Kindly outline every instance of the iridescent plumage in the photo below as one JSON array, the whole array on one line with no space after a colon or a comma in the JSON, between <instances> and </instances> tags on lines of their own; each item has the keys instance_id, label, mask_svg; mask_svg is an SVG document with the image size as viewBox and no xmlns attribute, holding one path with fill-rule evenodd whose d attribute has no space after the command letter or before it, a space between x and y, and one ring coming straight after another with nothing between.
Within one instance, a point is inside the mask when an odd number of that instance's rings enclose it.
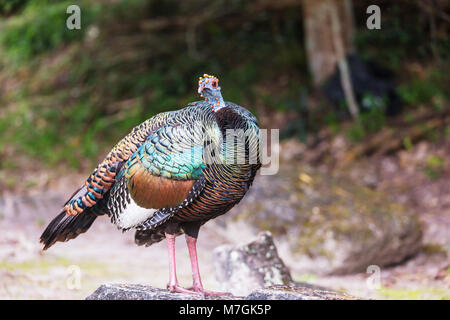
<instances>
[{"instance_id":1,"label":"iridescent plumage","mask_svg":"<svg viewBox=\"0 0 450 320\"><path fill-rule=\"evenodd\" d=\"M113 223L123 230L136 229L135 242L140 245L150 245L161 240L169 235L178 235L184 233L189 237L196 238L201 225L207 221L227 212L242 199L251 185L260 164L259 158L260 136L256 118L246 109L230 102L224 102L218 84L218 78L206 75L199 80L199 92L206 100L189 104L185 109L158 114L135 128L113 148L102 163L96 168L83 185L66 204L63 210L49 225L41 237L46 249L57 241L66 241L87 230L98 215L108 215Z\"/></svg>"}]
</instances>

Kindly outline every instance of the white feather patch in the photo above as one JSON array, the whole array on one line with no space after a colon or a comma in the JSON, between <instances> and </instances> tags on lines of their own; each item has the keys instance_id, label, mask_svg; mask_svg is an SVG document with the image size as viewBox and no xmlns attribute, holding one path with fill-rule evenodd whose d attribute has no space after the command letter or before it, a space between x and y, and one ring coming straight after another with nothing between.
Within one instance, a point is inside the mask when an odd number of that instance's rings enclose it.
<instances>
[{"instance_id":1,"label":"white feather patch","mask_svg":"<svg viewBox=\"0 0 450 320\"><path fill-rule=\"evenodd\" d=\"M154 209L149 209L141 207L135 203L133 199L130 199L131 201L127 206L124 211L120 214L116 223L120 228L125 229L133 227L143 222L153 215L157 211Z\"/></svg>"}]
</instances>

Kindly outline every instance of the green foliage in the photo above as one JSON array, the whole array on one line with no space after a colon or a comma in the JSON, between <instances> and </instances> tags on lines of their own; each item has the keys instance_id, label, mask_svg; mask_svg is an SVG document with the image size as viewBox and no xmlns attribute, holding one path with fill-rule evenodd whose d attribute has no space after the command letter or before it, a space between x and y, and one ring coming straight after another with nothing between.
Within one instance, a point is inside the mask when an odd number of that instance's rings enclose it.
<instances>
[{"instance_id":1,"label":"green foliage","mask_svg":"<svg viewBox=\"0 0 450 320\"><path fill-rule=\"evenodd\" d=\"M140 105L135 105L125 119L106 119L100 116L96 108L87 101L81 100L78 104L66 109L60 107L39 105L29 105L25 103L19 105L16 112L9 113L7 117L0 118L0 134L4 142L10 145L14 145L18 150L30 156L40 160L51 166L64 159L71 167L76 168L80 166L80 159L88 159L95 160L105 143L104 135L111 131L111 127L115 127L121 130L126 131L138 124L141 109Z\"/></svg>"},{"instance_id":2,"label":"green foliage","mask_svg":"<svg viewBox=\"0 0 450 320\"><path fill-rule=\"evenodd\" d=\"M0 15L5 14L9 14L17 10L18 10L25 5L28 1L29 0L0 0Z\"/></svg>"},{"instance_id":3,"label":"green foliage","mask_svg":"<svg viewBox=\"0 0 450 320\"><path fill-rule=\"evenodd\" d=\"M349 139L354 142L358 142L362 140L366 136L366 132L364 128L360 122L355 122L348 128L346 134Z\"/></svg>"},{"instance_id":4,"label":"green foliage","mask_svg":"<svg viewBox=\"0 0 450 320\"><path fill-rule=\"evenodd\" d=\"M362 102L360 107L362 111L360 115L360 119L356 121L349 127L347 131L347 135L349 139L355 142L361 141L366 135L371 133L375 133L385 126L386 120L385 112L386 106L386 100L376 97L369 93L365 93L362 98Z\"/></svg>"},{"instance_id":5,"label":"green foliage","mask_svg":"<svg viewBox=\"0 0 450 320\"><path fill-rule=\"evenodd\" d=\"M370 110L368 111L376 110L380 111L384 113L384 112L386 108L386 98L383 98L377 97L369 93L364 93L362 99L361 106L363 110Z\"/></svg>"},{"instance_id":6,"label":"green foliage","mask_svg":"<svg viewBox=\"0 0 450 320\"><path fill-rule=\"evenodd\" d=\"M403 139L403 145L406 150L411 150L413 146L413 144L410 137L407 137Z\"/></svg>"},{"instance_id":7,"label":"green foliage","mask_svg":"<svg viewBox=\"0 0 450 320\"><path fill-rule=\"evenodd\" d=\"M402 1L398 3L394 2L385 5L382 9L382 26L381 30L370 30L365 27L365 20L368 16L365 12L367 5L361 3L359 7L360 12L355 12L355 18L360 19L362 27L357 29L354 40L360 54L365 59L377 62L380 65L392 71L399 71L403 63L408 59L413 59L425 62L435 58L436 54L444 59L449 57L449 40L443 36L446 33L441 33L439 37L433 41L430 41L430 34L428 17L424 17L421 9L413 2Z\"/></svg>"},{"instance_id":8,"label":"green foliage","mask_svg":"<svg viewBox=\"0 0 450 320\"><path fill-rule=\"evenodd\" d=\"M81 30L66 29L67 7L74 1L32 0L0 1L0 49L0 88L14 88L0 92L0 133L1 167L5 168L13 152L51 165L63 162L77 168L86 158L95 163L98 156L135 126L154 114L183 107L189 102L200 99L196 93L196 79L203 73L211 73L219 76L225 99L244 105L253 111L256 106L283 112L298 113L281 133L305 139L308 131L319 131L324 124L336 132L342 128L342 110L325 112L330 107L328 103L312 121L309 117L308 110L309 79L307 73L302 20L299 11L288 8L255 10L244 0L224 1L197 0L188 2L149 0L90 1L82 0L75 2L81 9ZM387 62L391 69L397 68L409 55L409 50L424 40L423 30L417 27L402 29L402 21L395 22L383 18L383 32L358 32L357 41L363 56ZM411 104L431 102L434 106L442 105L447 96L445 85L449 73L443 70L420 81L411 76L400 88L400 94ZM348 134L355 142L386 125L383 112L385 101L366 94L363 98L361 121L348 129ZM206 11L213 16L209 20L201 20ZM183 17L193 17L190 23L183 25ZM426 59L431 51L424 50ZM193 26L192 20L200 23Z\"/></svg>"},{"instance_id":9,"label":"green foliage","mask_svg":"<svg viewBox=\"0 0 450 320\"><path fill-rule=\"evenodd\" d=\"M375 133L385 126L386 121L386 117L384 112L384 108L379 107L375 107L360 115L359 121L355 121L347 130L347 137L351 140L355 142L361 141L366 135L371 133Z\"/></svg>"},{"instance_id":10,"label":"green foliage","mask_svg":"<svg viewBox=\"0 0 450 320\"><path fill-rule=\"evenodd\" d=\"M27 3L22 13L9 19L3 23L0 35L0 43L9 59L15 62L20 62L31 58L37 55L50 50L62 44L71 42L82 38L87 27L95 18L99 12L99 6L83 6L82 17L83 28L80 30L69 30L66 26L66 20L69 15L66 12L67 7L74 2L68 1L58 1L58 2L47 0L34 0Z\"/></svg>"},{"instance_id":11,"label":"green foliage","mask_svg":"<svg viewBox=\"0 0 450 320\"><path fill-rule=\"evenodd\" d=\"M340 126L340 120L338 114L335 112L330 112L325 115L325 122L328 128L334 133L335 133L339 132Z\"/></svg>"},{"instance_id":12,"label":"green foliage","mask_svg":"<svg viewBox=\"0 0 450 320\"><path fill-rule=\"evenodd\" d=\"M67 30L65 23L67 18L66 9L70 1L29 0L22 11L0 22L4 28L0 36L0 43L6 55L0 59L0 78L11 75L21 83L20 90L12 91L0 98L1 105L10 106L0 122L1 143L14 147L14 152L40 160L50 166L63 161L73 167L79 166L83 159L97 160L99 153L126 134L132 127L159 112L181 108L191 101L199 100L196 89L197 77L206 72L218 75L226 100L237 102L251 109L254 101L263 102L266 106L280 110L291 109L298 98L299 88L305 80L298 77L298 70L307 69L298 14L286 10L284 19L279 21L264 13L251 16L244 29L238 21L242 20L242 1L228 2L218 1L212 5L209 1L197 0L188 6L174 1L139 0L105 1L80 1L82 30ZM212 19L195 29L195 43L187 44L186 30L175 26L147 31L140 29L144 22L164 20L174 16L196 16L206 7L215 6L218 14L226 9L231 15L221 19ZM233 21L229 27L224 27L225 21ZM17 68L10 68L12 61Z\"/></svg>"},{"instance_id":13,"label":"green foliage","mask_svg":"<svg viewBox=\"0 0 450 320\"><path fill-rule=\"evenodd\" d=\"M444 161L441 157L433 155L428 157L426 161L426 165L424 171L425 173L430 179L435 180L442 176L443 167L444 165Z\"/></svg>"},{"instance_id":14,"label":"green foliage","mask_svg":"<svg viewBox=\"0 0 450 320\"><path fill-rule=\"evenodd\" d=\"M424 76L426 77L420 78L415 76L410 78L409 80L398 87L398 92L405 102L412 106L419 106L431 103L436 110L442 110L442 101L446 98L449 96L448 85L450 78L447 71L433 69ZM448 68L444 66L440 67L444 69Z\"/></svg>"}]
</instances>

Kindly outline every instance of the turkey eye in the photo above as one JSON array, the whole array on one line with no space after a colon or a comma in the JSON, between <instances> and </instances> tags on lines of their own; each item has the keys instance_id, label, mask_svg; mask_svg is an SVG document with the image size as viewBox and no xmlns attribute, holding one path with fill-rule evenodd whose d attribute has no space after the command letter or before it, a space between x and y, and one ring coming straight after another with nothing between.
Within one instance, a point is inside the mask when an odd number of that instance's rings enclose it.
<instances>
[{"instance_id":1,"label":"turkey eye","mask_svg":"<svg viewBox=\"0 0 450 320\"><path fill-rule=\"evenodd\" d=\"M212 87L215 88L217 87L217 81L213 81L212 83Z\"/></svg>"}]
</instances>

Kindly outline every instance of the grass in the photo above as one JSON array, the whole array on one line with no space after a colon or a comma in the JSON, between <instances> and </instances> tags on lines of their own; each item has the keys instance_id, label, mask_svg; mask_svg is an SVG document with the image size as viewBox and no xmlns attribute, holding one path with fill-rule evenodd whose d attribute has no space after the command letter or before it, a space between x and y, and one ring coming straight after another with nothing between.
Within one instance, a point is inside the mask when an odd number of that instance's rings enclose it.
<instances>
[{"instance_id":1,"label":"grass","mask_svg":"<svg viewBox=\"0 0 450 320\"><path fill-rule=\"evenodd\" d=\"M311 274L298 274L300 275L295 275L294 280L298 282L302 282L313 283L315 282L313 281L317 279L317 275Z\"/></svg>"},{"instance_id":2,"label":"grass","mask_svg":"<svg viewBox=\"0 0 450 320\"><path fill-rule=\"evenodd\" d=\"M445 84L449 79L449 75L443 70L448 69L449 65L445 66L442 66L438 68L426 71L424 77L413 76L407 81L401 84L397 90L403 101L412 106L423 106L429 103L435 110L440 111L444 106L444 102L448 97L448 91Z\"/></svg>"},{"instance_id":3,"label":"grass","mask_svg":"<svg viewBox=\"0 0 450 320\"><path fill-rule=\"evenodd\" d=\"M46 255L46 256L18 262L8 261L0 261L0 270L4 270L9 272L12 281L5 280L0 288L0 295L2 298L15 299L83 299L97 289L101 283L107 279L127 278L129 274L128 270L119 269L115 265L107 264L89 260L74 260L59 256ZM78 283L76 270L80 270L80 277ZM75 286L80 284L79 288Z\"/></svg>"},{"instance_id":4,"label":"grass","mask_svg":"<svg viewBox=\"0 0 450 320\"><path fill-rule=\"evenodd\" d=\"M41 259L36 259L17 262L5 261L0 261L0 269L4 269L12 272L15 271L20 271L25 272L28 274L36 274L49 273L55 268L59 268L63 267L66 268L72 265L76 265L87 272L91 273L95 275L101 275L109 270L108 265L94 262L90 261L72 261L66 258L60 257L48 257L48 256Z\"/></svg>"},{"instance_id":5,"label":"grass","mask_svg":"<svg viewBox=\"0 0 450 320\"><path fill-rule=\"evenodd\" d=\"M450 296L448 290L437 288L433 288L423 287L415 289L390 288L383 286L376 292L379 296L386 299L399 300L450 300Z\"/></svg>"},{"instance_id":6,"label":"grass","mask_svg":"<svg viewBox=\"0 0 450 320\"><path fill-rule=\"evenodd\" d=\"M60 1L56 2L48 0L36 0L27 2L21 14L15 15L2 23L2 31L0 34L0 45L4 48L4 52L10 62L17 64L28 60L35 56L51 50L61 45L74 41L82 39L87 26L95 20L99 13L99 6L84 6L86 1L78 3L83 9L82 14L83 28L80 30L70 30L65 26L67 17L66 8L73 3L70 1Z\"/></svg>"},{"instance_id":7,"label":"grass","mask_svg":"<svg viewBox=\"0 0 450 320\"><path fill-rule=\"evenodd\" d=\"M428 156L424 170L424 172L431 180L435 180L441 177L442 175L444 164L444 159L438 156L434 155L429 155L431 156Z\"/></svg>"}]
</instances>

